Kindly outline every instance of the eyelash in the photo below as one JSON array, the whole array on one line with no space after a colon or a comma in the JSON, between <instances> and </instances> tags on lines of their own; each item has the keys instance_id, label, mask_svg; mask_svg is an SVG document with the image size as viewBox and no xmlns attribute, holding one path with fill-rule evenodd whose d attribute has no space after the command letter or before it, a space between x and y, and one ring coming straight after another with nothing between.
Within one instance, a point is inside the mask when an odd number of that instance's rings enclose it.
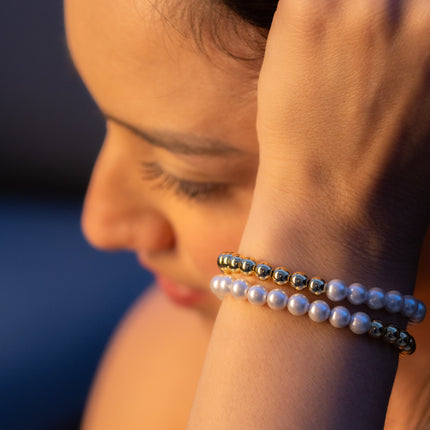
<instances>
[{"instance_id":1,"label":"eyelash","mask_svg":"<svg viewBox=\"0 0 430 430\"><path fill-rule=\"evenodd\" d=\"M222 183L215 183L195 182L181 179L164 171L161 166L154 162L142 162L141 164L143 171L143 180L157 181L156 188L167 190L172 190L177 197L185 197L191 200L200 201L215 197L220 193L226 191L227 185Z\"/></svg>"}]
</instances>

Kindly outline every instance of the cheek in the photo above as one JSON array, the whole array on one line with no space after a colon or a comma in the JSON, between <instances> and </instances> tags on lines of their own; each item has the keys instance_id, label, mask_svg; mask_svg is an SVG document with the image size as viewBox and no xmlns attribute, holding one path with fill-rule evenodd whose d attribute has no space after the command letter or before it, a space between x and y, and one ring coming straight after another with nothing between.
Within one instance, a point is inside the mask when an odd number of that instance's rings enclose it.
<instances>
[{"instance_id":1,"label":"cheek","mask_svg":"<svg viewBox=\"0 0 430 430\"><path fill-rule=\"evenodd\" d=\"M199 213L188 214L183 221L178 232L178 238L180 242L181 251L192 261L195 268L195 272L202 282L209 283L211 277L218 273L217 261L217 257L221 252L230 251L236 251L239 247L240 242L245 225L248 217L251 197L251 194L245 203L234 209L226 207L222 210L219 209L211 211L206 210Z\"/></svg>"}]
</instances>

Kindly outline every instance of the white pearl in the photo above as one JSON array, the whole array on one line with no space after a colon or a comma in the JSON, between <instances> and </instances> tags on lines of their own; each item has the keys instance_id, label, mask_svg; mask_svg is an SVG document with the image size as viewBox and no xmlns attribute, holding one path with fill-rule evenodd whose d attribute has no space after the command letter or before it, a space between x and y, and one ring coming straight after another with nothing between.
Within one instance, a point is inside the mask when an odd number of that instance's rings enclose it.
<instances>
[{"instance_id":1,"label":"white pearl","mask_svg":"<svg viewBox=\"0 0 430 430\"><path fill-rule=\"evenodd\" d=\"M367 288L361 284L359 283L352 283L348 288L347 294L347 298L350 303L355 305L359 305L365 303L367 299Z\"/></svg>"},{"instance_id":2,"label":"white pearl","mask_svg":"<svg viewBox=\"0 0 430 430\"><path fill-rule=\"evenodd\" d=\"M368 292L367 304L369 308L375 310L383 308L385 305L385 291L380 288L371 288Z\"/></svg>"},{"instance_id":3,"label":"white pearl","mask_svg":"<svg viewBox=\"0 0 430 430\"><path fill-rule=\"evenodd\" d=\"M329 318L330 314L330 308L328 304L324 301L322 300L316 300L311 303L309 307L308 314L309 318L314 321L317 322L321 322L325 321Z\"/></svg>"},{"instance_id":4,"label":"white pearl","mask_svg":"<svg viewBox=\"0 0 430 430\"><path fill-rule=\"evenodd\" d=\"M265 304L266 302L267 297L267 293L266 289L262 286L260 285L254 285L249 288L247 293L247 297L249 302L255 305L261 306Z\"/></svg>"},{"instance_id":5,"label":"white pearl","mask_svg":"<svg viewBox=\"0 0 430 430\"><path fill-rule=\"evenodd\" d=\"M210 282L210 288L212 292L216 295L218 295L218 290L220 281L223 276L222 275L218 275L213 277Z\"/></svg>"},{"instance_id":6,"label":"white pearl","mask_svg":"<svg viewBox=\"0 0 430 430\"><path fill-rule=\"evenodd\" d=\"M329 299L335 302L341 301L342 300L346 298L347 292L347 287L343 281L339 280L331 280L327 285L326 294Z\"/></svg>"},{"instance_id":7,"label":"white pearl","mask_svg":"<svg viewBox=\"0 0 430 430\"><path fill-rule=\"evenodd\" d=\"M418 300L418 304L417 309L413 315L410 319L413 323L417 324L423 321L426 315L426 307L422 301Z\"/></svg>"},{"instance_id":8,"label":"white pearl","mask_svg":"<svg viewBox=\"0 0 430 430\"><path fill-rule=\"evenodd\" d=\"M298 293L293 295L292 295L288 301L288 309L290 313L296 316L298 316L306 314L309 308L309 302L307 298L303 295Z\"/></svg>"},{"instance_id":9,"label":"white pearl","mask_svg":"<svg viewBox=\"0 0 430 430\"><path fill-rule=\"evenodd\" d=\"M418 301L411 295L404 295L404 300L402 312L403 315L409 318L413 316L413 315L416 311L418 307Z\"/></svg>"},{"instance_id":10,"label":"white pearl","mask_svg":"<svg viewBox=\"0 0 430 430\"><path fill-rule=\"evenodd\" d=\"M219 298L222 298L226 296L230 293L230 285L232 284L233 280L231 277L227 276L222 276L219 281L217 290L217 294Z\"/></svg>"},{"instance_id":11,"label":"white pearl","mask_svg":"<svg viewBox=\"0 0 430 430\"><path fill-rule=\"evenodd\" d=\"M237 279L231 284L230 289L231 295L235 298L243 300L246 299L246 293L249 287L248 283L245 281L241 279Z\"/></svg>"},{"instance_id":12,"label":"white pearl","mask_svg":"<svg viewBox=\"0 0 430 430\"><path fill-rule=\"evenodd\" d=\"M401 311L403 306L403 296L400 292L393 290L388 292L387 292L385 296L386 303L385 304L385 308L388 312L392 313L396 313Z\"/></svg>"},{"instance_id":13,"label":"white pearl","mask_svg":"<svg viewBox=\"0 0 430 430\"><path fill-rule=\"evenodd\" d=\"M371 320L369 316L365 313L363 312L357 312L351 315L351 321L349 325L350 330L354 333L360 335L366 333L370 330L371 326Z\"/></svg>"},{"instance_id":14,"label":"white pearl","mask_svg":"<svg viewBox=\"0 0 430 430\"><path fill-rule=\"evenodd\" d=\"M275 289L270 291L267 295L267 299L266 300L269 307L274 310L280 310L285 309L286 305L287 307L288 297L287 295L283 290L279 289Z\"/></svg>"},{"instance_id":15,"label":"white pearl","mask_svg":"<svg viewBox=\"0 0 430 430\"><path fill-rule=\"evenodd\" d=\"M336 328L343 328L350 324L351 317L350 313L348 309L342 306L335 306L331 311L329 320L332 326Z\"/></svg>"}]
</instances>

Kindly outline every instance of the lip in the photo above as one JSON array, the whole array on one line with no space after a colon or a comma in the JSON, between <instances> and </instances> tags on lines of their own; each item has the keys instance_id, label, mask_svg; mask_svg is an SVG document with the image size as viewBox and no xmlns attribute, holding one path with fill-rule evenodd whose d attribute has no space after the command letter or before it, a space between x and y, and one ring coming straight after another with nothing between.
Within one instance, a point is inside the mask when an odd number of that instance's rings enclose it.
<instances>
[{"instance_id":1,"label":"lip","mask_svg":"<svg viewBox=\"0 0 430 430\"><path fill-rule=\"evenodd\" d=\"M182 306L192 306L207 300L208 296L208 293L203 291L198 291L188 286L181 284L179 284L165 277L160 275L156 275L156 283L160 288L173 302Z\"/></svg>"},{"instance_id":2,"label":"lip","mask_svg":"<svg viewBox=\"0 0 430 430\"><path fill-rule=\"evenodd\" d=\"M138 261L144 269L149 270L154 273L156 284L171 301L182 306L192 306L202 302L208 299L210 293L203 291L199 291L189 286L175 282L169 278L162 275L151 269L142 255L138 255Z\"/></svg>"}]
</instances>

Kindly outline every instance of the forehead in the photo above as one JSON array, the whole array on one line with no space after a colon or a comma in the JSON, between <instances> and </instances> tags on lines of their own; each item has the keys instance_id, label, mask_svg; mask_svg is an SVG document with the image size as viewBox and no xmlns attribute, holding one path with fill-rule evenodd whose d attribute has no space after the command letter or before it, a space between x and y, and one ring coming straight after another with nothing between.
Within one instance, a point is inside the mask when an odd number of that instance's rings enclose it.
<instances>
[{"instance_id":1,"label":"forehead","mask_svg":"<svg viewBox=\"0 0 430 430\"><path fill-rule=\"evenodd\" d=\"M237 117L232 111L244 118L249 116L255 121L256 107L256 78L246 65L215 49L206 56L198 49L186 27L188 23L169 19L148 0L65 0L67 38L70 51L83 80L101 109L138 126L165 127L167 121L170 128L194 132L215 132L221 121L226 129L237 127ZM215 125L214 118L219 122Z\"/></svg>"}]
</instances>

